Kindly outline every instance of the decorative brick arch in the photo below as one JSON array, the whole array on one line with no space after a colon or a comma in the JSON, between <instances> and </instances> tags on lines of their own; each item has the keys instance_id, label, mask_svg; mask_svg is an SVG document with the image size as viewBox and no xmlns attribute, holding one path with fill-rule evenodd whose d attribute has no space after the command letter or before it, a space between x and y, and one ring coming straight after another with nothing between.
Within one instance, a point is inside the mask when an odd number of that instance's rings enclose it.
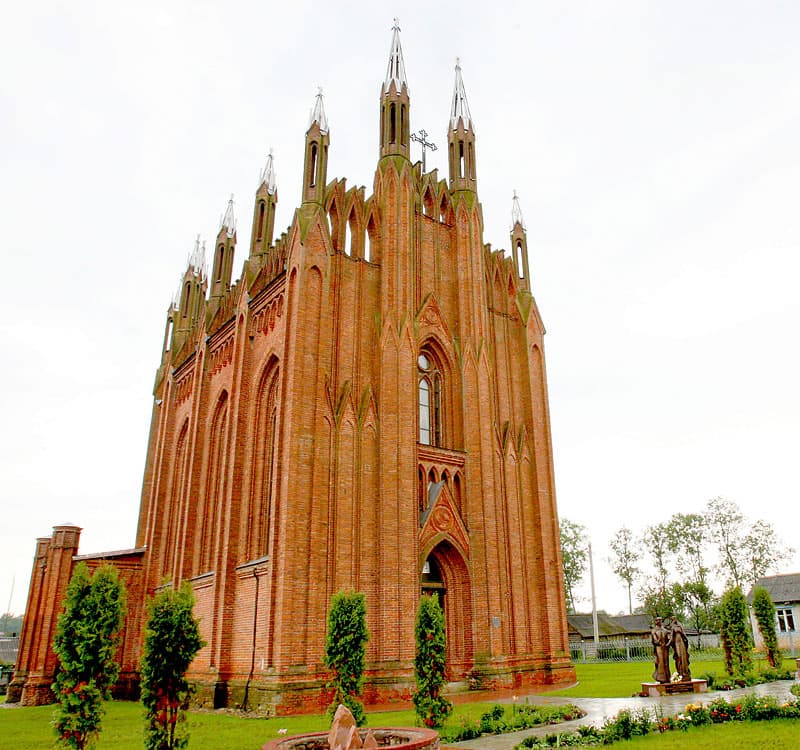
<instances>
[{"instance_id":1,"label":"decorative brick arch","mask_svg":"<svg viewBox=\"0 0 800 750\"><path fill-rule=\"evenodd\" d=\"M447 671L448 679L455 680L463 678L473 667L474 658L472 597L471 582L467 562L456 544L448 538L436 536L432 541L430 548L422 557L422 566L424 571L426 562L430 562L434 578L423 572L421 576L421 588L423 593L437 593L445 614L447 645Z\"/></svg>"}]
</instances>

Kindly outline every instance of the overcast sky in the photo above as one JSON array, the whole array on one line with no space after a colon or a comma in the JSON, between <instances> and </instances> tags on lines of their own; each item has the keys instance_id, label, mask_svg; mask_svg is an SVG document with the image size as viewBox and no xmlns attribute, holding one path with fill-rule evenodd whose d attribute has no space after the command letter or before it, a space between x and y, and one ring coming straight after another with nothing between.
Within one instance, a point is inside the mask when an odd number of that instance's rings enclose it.
<instances>
[{"instance_id":1,"label":"overcast sky","mask_svg":"<svg viewBox=\"0 0 800 750\"><path fill-rule=\"evenodd\" d=\"M274 148L279 194L277 229L288 227L299 200L304 134L317 86L323 86L331 133L328 176L371 188L377 157L378 97L387 61L393 16L398 15L411 96L412 129L424 128L440 147L427 161L446 175L446 134L455 60L459 56L476 131L479 196L484 209L485 241L507 249L512 190L517 189L527 225L533 290L544 320L558 501L561 515L588 526L596 554L598 605L614 612L626 606L626 593L607 570L607 541L624 522L637 531L676 512L696 511L718 494L737 502L749 517L770 520L788 542L800 529L800 340L800 3L759 1L435 2L143 2L133 3L28 1L5 6L0 34L0 211L2 218L2 427L0 431L0 611L24 609L35 539L67 520L83 527L82 553L133 546L152 400L166 311L197 233L212 242L231 192L240 224L237 276L249 243L253 196L268 150ZM797 555L782 570L800 571Z\"/></svg>"}]
</instances>

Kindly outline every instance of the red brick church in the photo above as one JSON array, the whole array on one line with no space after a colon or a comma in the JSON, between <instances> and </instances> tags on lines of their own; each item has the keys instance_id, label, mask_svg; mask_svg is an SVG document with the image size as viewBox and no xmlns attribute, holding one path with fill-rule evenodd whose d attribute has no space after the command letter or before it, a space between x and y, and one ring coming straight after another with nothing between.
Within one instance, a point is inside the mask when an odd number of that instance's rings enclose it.
<instances>
[{"instance_id":1,"label":"red brick church","mask_svg":"<svg viewBox=\"0 0 800 750\"><path fill-rule=\"evenodd\" d=\"M215 242L209 277L199 242L184 274L180 294L169 307L156 385L135 548L90 556L78 554L79 527L61 526L38 543L11 700L45 701L56 664L50 645L71 567L77 561L117 564L129 588L121 692L135 688L146 598L166 582L191 581L206 645L190 668L201 701L219 706L244 704L278 713L315 709L325 699L324 637L330 596L342 588L365 592L368 614L367 701L407 698L413 686L414 620L420 593L437 592L446 614L449 679L489 687L514 687L571 680L543 347L544 329L532 291L525 230L516 197L513 204L510 257L484 243L478 181L476 132L458 65L447 130L448 174L443 178L410 159L411 103L397 26L378 105L379 149L372 194L326 174L332 134L319 93L305 138L302 201L287 232L273 238L277 192L271 155L256 190L250 241L240 278L231 283L238 234L230 202Z\"/></svg>"}]
</instances>

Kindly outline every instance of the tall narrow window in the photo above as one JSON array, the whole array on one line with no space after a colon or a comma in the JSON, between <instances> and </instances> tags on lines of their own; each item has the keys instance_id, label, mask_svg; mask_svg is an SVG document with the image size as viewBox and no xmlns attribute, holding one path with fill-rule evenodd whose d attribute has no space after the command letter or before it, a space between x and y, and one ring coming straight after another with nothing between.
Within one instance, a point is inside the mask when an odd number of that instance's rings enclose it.
<instances>
[{"instance_id":1,"label":"tall narrow window","mask_svg":"<svg viewBox=\"0 0 800 750\"><path fill-rule=\"evenodd\" d=\"M396 141L396 106L393 102L390 106L390 143L394 144Z\"/></svg>"},{"instance_id":2,"label":"tall narrow window","mask_svg":"<svg viewBox=\"0 0 800 750\"><path fill-rule=\"evenodd\" d=\"M419 442L427 445L431 445L430 412L430 383L426 377L422 377L419 382Z\"/></svg>"},{"instance_id":3,"label":"tall narrow window","mask_svg":"<svg viewBox=\"0 0 800 750\"><path fill-rule=\"evenodd\" d=\"M165 336L165 343L164 350L168 352L171 348L171 343L174 323L171 315L168 320Z\"/></svg>"},{"instance_id":4,"label":"tall narrow window","mask_svg":"<svg viewBox=\"0 0 800 750\"><path fill-rule=\"evenodd\" d=\"M182 317L187 317L188 311L188 305L191 288L191 283L187 281L184 286L181 300L180 304L180 308L182 313Z\"/></svg>"},{"instance_id":5,"label":"tall narrow window","mask_svg":"<svg viewBox=\"0 0 800 750\"><path fill-rule=\"evenodd\" d=\"M443 424L441 405L442 395L441 375L432 358L428 353L422 352L418 358L418 396L419 442L428 445L439 446L443 444L442 424Z\"/></svg>"},{"instance_id":6,"label":"tall narrow window","mask_svg":"<svg viewBox=\"0 0 800 750\"><path fill-rule=\"evenodd\" d=\"M365 239L365 249L364 256L365 260L370 261L372 257L372 244L375 233L375 226L371 216L367 227L367 231Z\"/></svg>"},{"instance_id":7,"label":"tall narrow window","mask_svg":"<svg viewBox=\"0 0 800 750\"><path fill-rule=\"evenodd\" d=\"M216 276L217 276L216 280L220 282L223 274L224 247L221 243L218 247L217 273Z\"/></svg>"},{"instance_id":8,"label":"tall narrow window","mask_svg":"<svg viewBox=\"0 0 800 750\"><path fill-rule=\"evenodd\" d=\"M524 277L524 269L522 256L523 248L521 241L518 240L516 246L517 254L518 277L522 280Z\"/></svg>"},{"instance_id":9,"label":"tall narrow window","mask_svg":"<svg viewBox=\"0 0 800 750\"><path fill-rule=\"evenodd\" d=\"M265 211L265 202L260 200L259 205L259 215L257 229L257 240L261 241L263 237L263 230Z\"/></svg>"},{"instance_id":10,"label":"tall narrow window","mask_svg":"<svg viewBox=\"0 0 800 750\"><path fill-rule=\"evenodd\" d=\"M459 177L463 178L465 175L465 162L464 145L463 141L459 141Z\"/></svg>"},{"instance_id":11,"label":"tall narrow window","mask_svg":"<svg viewBox=\"0 0 800 750\"><path fill-rule=\"evenodd\" d=\"M311 147L310 156L310 164L309 187L315 187L316 183L317 159L317 147L316 143L312 143Z\"/></svg>"}]
</instances>

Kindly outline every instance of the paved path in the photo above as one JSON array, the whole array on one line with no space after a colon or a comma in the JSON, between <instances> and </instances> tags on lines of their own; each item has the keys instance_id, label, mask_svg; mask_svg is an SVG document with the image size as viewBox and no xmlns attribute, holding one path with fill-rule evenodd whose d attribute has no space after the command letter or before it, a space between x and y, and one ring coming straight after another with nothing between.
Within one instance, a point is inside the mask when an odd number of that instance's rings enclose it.
<instances>
[{"instance_id":1,"label":"paved path","mask_svg":"<svg viewBox=\"0 0 800 750\"><path fill-rule=\"evenodd\" d=\"M542 726L523 731L498 735L486 735L476 739L447 745L442 747L457 748L470 748L476 750L510 750L528 736L541 736L558 732L574 731L578 726L590 724L600 727L604 720L613 716L623 709L638 709L644 707L655 709L660 706L664 713L668 715L679 713L688 703L697 702L707 703L719 697L725 697L729 702L750 693L773 696L781 701L795 698L788 691L794 681L787 680L727 691L711 691L701 694L684 694L654 698L633 697L629 698L571 698L562 696L530 695L519 700L520 704L526 701L533 705L561 705L572 702L586 712L586 716L580 719L553 725ZM510 699L501 699L497 703L509 703Z\"/></svg>"}]
</instances>

